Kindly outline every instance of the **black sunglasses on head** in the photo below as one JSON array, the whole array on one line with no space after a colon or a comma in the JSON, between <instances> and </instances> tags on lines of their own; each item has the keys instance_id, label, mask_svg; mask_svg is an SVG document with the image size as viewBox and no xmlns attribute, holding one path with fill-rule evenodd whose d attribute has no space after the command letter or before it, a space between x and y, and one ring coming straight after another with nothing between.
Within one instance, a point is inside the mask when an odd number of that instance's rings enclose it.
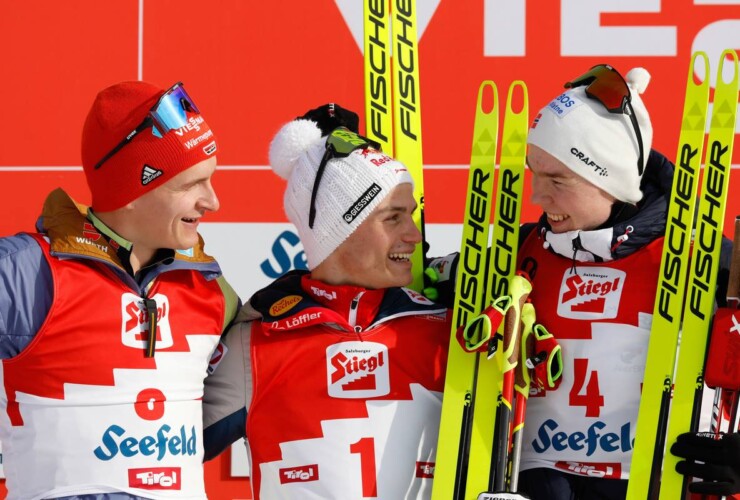
<instances>
[{"instance_id":1,"label":"black sunglasses on head","mask_svg":"<svg viewBox=\"0 0 740 500\"><path fill-rule=\"evenodd\" d=\"M328 161L334 158L341 158L346 157L354 151L358 149L363 149L367 147L381 151L381 147L379 143L370 139L353 132L344 127L340 127L333 130L326 139L326 150L318 167L315 180L313 185L310 203L309 218L309 228L313 229L316 213L315 203L319 185Z\"/></svg>"},{"instance_id":2,"label":"black sunglasses on head","mask_svg":"<svg viewBox=\"0 0 740 500\"><path fill-rule=\"evenodd\" d=\"M631 102L631 95L630 90L626 82L619 72L611 66L606 64L601 64L593 67L586 73L572 80L565 83L565 88L573 88L584 86L586 95L600 102L609 113L623 114L628 116L632 124L637 140L639 151L637 166L639 175L643 174L644 167L643 162L644 154L642 136Z\"/></svg>"}]
</instances>

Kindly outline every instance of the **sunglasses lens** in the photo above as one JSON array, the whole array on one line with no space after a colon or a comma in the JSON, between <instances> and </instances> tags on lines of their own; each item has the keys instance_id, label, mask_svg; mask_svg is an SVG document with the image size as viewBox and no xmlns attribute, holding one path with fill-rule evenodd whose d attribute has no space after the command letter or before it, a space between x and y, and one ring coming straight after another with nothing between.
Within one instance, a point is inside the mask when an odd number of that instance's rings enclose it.
<instances>
[{"instance_id":1,"label":"sunglasses lens","mask_svg":"<svg viewBox=\"0 0 740 500\"><path fill-rule=\"evenodd\" d=\"M609 73L593 81L587 88L586 92L596 98L611 112L623 112L626 103L630 96L628 88L626 84L617 73L610 71Z\"/></svg>"},{"instance_id":2,"label":"sunglasses lens","mask_svg":"<svg viewBox=\"0 0 740 500\"><path fill-rule=\"evenodd\" d=\"M601 102L610 113L624 113L626 103L630 98L630 93L627 84L618 72L609 66L605 65L600 65L593 68L586 73L573 80L566 83L565 88L573 88L585 85L587 94Z\"/></svg>"},{"instance_id":3,"label":"sunglasses lens","mask_svg":"<svg viewBox=\"0 0 740 500\"><path fill-rule=\"evenodd\" d=\"M161 137L169 131L183 127L188 123L187 112L199 113L198 109L190 98L185 90L181 85L177 85L164 94L151 113L155 121L154 131L154 135Z\"/></svg>"}]
</instances>

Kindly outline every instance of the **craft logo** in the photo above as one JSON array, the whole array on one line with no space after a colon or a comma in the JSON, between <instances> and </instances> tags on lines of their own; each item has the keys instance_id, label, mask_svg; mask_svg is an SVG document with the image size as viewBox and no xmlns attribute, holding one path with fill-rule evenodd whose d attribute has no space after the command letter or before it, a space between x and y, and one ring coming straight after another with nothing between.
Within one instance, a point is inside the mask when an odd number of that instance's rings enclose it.
<instances>
[{"instance_id":1,"label":"craft logo","mask_svg":"<svg viewBox=\"0 0 740 500\"><path fill-rule=\"evenodd\" d=\"M317 481L319 478L318 464L312 464L303 466L279 469L280 484L302 482Z\"/></svg>"},{"instance_id":2,"label":"craft logo","mask_svg":"<svg viewBox=\"0 0 740 500\"><path fill-rule=\"evenodd\" d=\"M149 490L181 490L180 467L165 467L167 468L128 469L129 487Z\"/></svg>"},{"instance_id":3,"label":"craft logo","mask_svg":"<svg viewBox=\"0 0 740 500\"><path fill-rule=\"evenodd\" d=\"M163 174L163 171L150 166L145 164L142 170L141 177L141 184L145 186Z\"/></svg>"},{"instance_id":4,"label":"craft logo","mask_svg":"<svg viewBox=\"0 0 740 500\"><path fill-rule=\"evenodd\" d=\"M602 267L591 267L579 266L577 275L568 270L564 273L559 295L558 315L565 318L587 320L612 319L616 317L626 276L625 272L620 270Z\"/></svg>"},{"instance_id":5,"label":"craft logo","mask_svg":"<svg viewBox=\"0 0 740 500\"><path fill-rule=\"evenodd\" d=\"M575 158L579 160L592 169L594 173L602 177L608 177L608 169L598 164L593 160L592 160L591 156L581 151L575 147L571 147L570 152Z\"/></svg>"},{"instance_id":6,"label":"craft logo","mask_svg":"<svg viewBox=\"0 0 740 500\"><path fill-rule=\"evenodd\" d=\"M279 316L285 313L291 309L302 300L302 297L295 295L290 295L285 297L284 297L272 304L269 310L270 316Z\"/></svg>"},{"instance_id":7,"label":"craft logo","mask_svg":"<svg viewBox=\"0 0 740 500\"><path fill-rule=\"evenodd\" d=\"M555 463L555 467L570 473L590 477L596 478L621 479L621 463L592 463L570 462L564 462L560 461Z\"/></svg>"},{"instance_id":8,"label":"craft logo","mask_svg":"<svg viewBox=\"0 0 740 500\"><path fill-rule=\"evenodd\" d=\"M330 397L345 399L367 398L384 396L390 393L390 387L387 346L379 343L364 341L352 341L332 345L327 348L327 380L328 392Z\"/></svg>"},{"instance_id":9,"label":"craft logo","mask_svg":"<svg viewBox=\"0 0 740 500\"><path fill-rule=\"evenodd\" d=\"M148 343L149 329L149 319L141 297L132 293L124 293L121 297L122 324L121 331L122 345L138 349L144 349ZM156 341L157 349L164 349L172 346L174 342L169 321L169 313L170 309L168 296L157 294L152 299L156 301L157 307Z\"/></svg>"}]
</instances>

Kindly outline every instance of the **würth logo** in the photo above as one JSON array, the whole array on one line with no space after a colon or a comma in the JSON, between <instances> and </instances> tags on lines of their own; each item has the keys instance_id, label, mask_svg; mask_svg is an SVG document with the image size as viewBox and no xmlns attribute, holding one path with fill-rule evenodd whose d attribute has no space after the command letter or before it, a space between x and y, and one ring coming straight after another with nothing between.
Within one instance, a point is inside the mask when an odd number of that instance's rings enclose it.
<instances>
[{"instance_id":1,"label":"w\u00fcrth logo","mask_svg":"<svg viewBox=\"0 0 740 500\"><path fill-rule=\"evenodd\" d=\"M141 180L142 185L146 185L164 173L160 170L145 164L142 171Z\"/></svg>"}]
</instances>

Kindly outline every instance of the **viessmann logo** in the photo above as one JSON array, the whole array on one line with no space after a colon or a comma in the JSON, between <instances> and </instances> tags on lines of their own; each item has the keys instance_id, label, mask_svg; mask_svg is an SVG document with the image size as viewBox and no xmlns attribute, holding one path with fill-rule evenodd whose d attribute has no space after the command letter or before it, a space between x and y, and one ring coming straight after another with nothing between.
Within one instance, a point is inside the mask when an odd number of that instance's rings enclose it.
<instances>
[{"instance_id":1,"label":"viessmann logo","mask_svg":"<svg viewBox=\"0 0 740 500\"><path fill-rule=\"evenodd\" d=\"M377 397L389 394L390 390L388 359L388 350L385 345L373 342L352 341L332 345L327 348L327 373L328 391L330 397L347 399Z\"/></svg>"},{"instance_id":2,"label":"viessmann logo","mask_svg":"<svg viewBox=\"0 0 740 500\"><path fill-rule=\"evenodd\" d=\"M617 316L621 296L626 276L624 271L602 267L587 267L583 266L578 268L578 274L571 274L570 270L565 272L560 287L558 309L558 316L575 319L611 319Z\"/></svg>"}]
</instances>

